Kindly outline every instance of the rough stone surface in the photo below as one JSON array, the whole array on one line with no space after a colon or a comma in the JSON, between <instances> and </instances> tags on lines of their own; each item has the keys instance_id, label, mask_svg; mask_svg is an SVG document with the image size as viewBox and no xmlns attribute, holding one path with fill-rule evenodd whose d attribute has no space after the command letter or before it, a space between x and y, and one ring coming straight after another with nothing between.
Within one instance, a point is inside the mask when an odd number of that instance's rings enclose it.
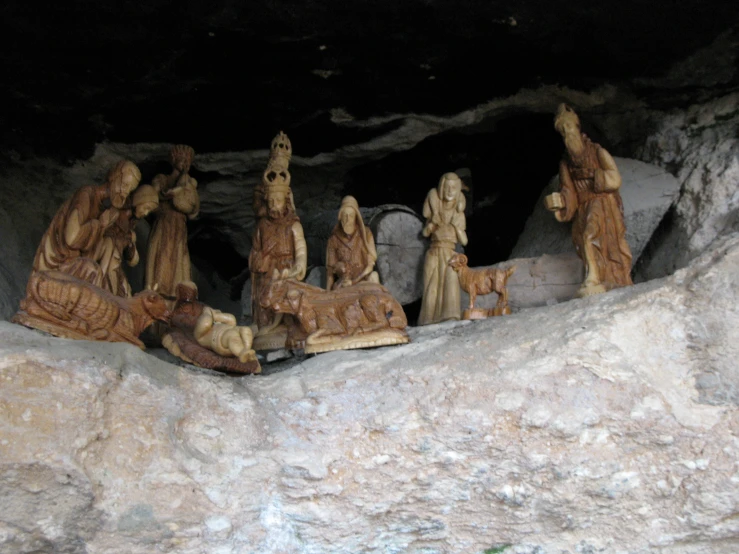
<instances>
[{"instance_id":1,"label":"rough stone surface","mask_svg":"<svg viewBox=\"0 0 739 554\"><path fill-rule=\"evenodd\" d=\"M422 237L423 220L408 208L402 210L386 211L381 212L371 219L370 224L375 238L378 257L376 268L382 283L403 306L420 299L423 293L423 267L428 241Z\"/></svg>"},{"instance_id":2,"label":"rough stone surface","mask_svg":"<svg viewBox=\"0 0 739 554\"><path fill-rule=\"evenodd\" d=\"M170 365L133 347L62 340L0 322L0 499L0 551L11 553L30 552L149 553L154 551L199 552L372 552L477 553L507 545L513 553L609 552L734 553L739 549L739 425L737 356L739 349L739 234L732 234L672 277L550 307L524 310L512 316L412 329L412 344L381 349L328 353L293 363L291 369L261 377L230 378Z\"/></svg>"},{"instance_id":3,"label":"rough stone surface","mask_svg":"<svg viewBox=\"0 0 739 554\"><path fill-rule=\"evenodd\" d=\"M716 237L739 228L739 134L739 93L733 93L705 103L695 105L686 110L651 114L650 123L656 130L645 142L639 153L640 158L660 165L675 173L681 185L680 194L675 207L669 214L669 221L650 245L648 256L638 269L641 279L661 277L683 267L703 251Z\"/></svg>"},{"instance_id":4,"label":"rough stone surface","mask_svg":"<svg viewBox=\"0 0 739 554\"><path fill-rule=\"evenodd\" d=\"M308 273L306 277L305 282L314 286L325 288L326 284L326 273L325 266L316 266L311 269Z\"/></svg>"},{"instance_id":5,"label":"rough stone surface","mask_svg":"<svg viewBox=\"0 0 739 554\"><path fill-rule=\"evenodd\" d=\"M2 237L2 260L0 264L0 319L9 319L17 311L19 299L25 294L25 280L23 276L27 276L30 270L33 255L23 251L22 240L6 211L0 208L0 237Z\"/></svg>"},{"instance_id":6,"label":"rough stone surface","mask_svg":"<svg viewBox=\"0 0 739 554\"><path fill-rule=\"evenodd\" d=\"M573 299L584 278L584 268L582 262L574 252L554 255L546 254L537 258L516 258L487 267L505 269L515 264L517 270L508 280L509 305L513 311L526 308L551 305ZM499 297L493 293L485 296L478 296L475 305L479 308L494 308ZM468 306L469 296L462 290L461 303L463 309Z\"/></svg>"},{"instance_id":7,"label":"rough stone surface","mask_svg":"<svg viewBox=\"0 0 739 554\"><path fill-rule=\"evenodd\" d=\"M242 289L241 300L241 314L240 319L241 323L251 323L252 317L252 312L251 299L252 295L251 286L251 278L248 278L245 282Z\"/></svg>"},{"instance_id":8,"label":"rough stone surface","mask_svg":"<svg viewBox=\"0 0 739 554\"><path fill-rule=\"evenodd\" d=\"M621 193L624 205L624 213L627 232L627 240L635 263L665 214L675 200L680 187L678 180L664 169L636 160L615 157L615 161L622 176L622 184ZM542 193L522 233L511 254L511 258L537 257L543 254L557 254L574 252L571 233L571 224L559 223L544 206L544 196L559 190L559 177L555 176Z\"/></svg>"}]
</instances>

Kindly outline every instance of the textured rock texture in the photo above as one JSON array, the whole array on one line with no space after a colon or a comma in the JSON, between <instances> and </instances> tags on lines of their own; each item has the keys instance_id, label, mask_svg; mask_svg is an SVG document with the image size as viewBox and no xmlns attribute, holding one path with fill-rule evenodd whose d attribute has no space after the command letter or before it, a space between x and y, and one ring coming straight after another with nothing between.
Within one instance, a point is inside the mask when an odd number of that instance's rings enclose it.
<instances>
[{"instance_id":1,"label":"textured rock texture","mask_svg":"<svg viewBox=\"0 0 739 554\"><path fill-rule=\"evenodd\" d=\"M621 194L624 206L624 213L627 232L627 241L632 251L633 260L636 261L665 214L675 200L680 187L678 181L669 173L660 167L635 160L616 157L615 161L622 176ZM511 254L511 258L537 257L543 254L558 254L575 252L571 234L571 225L558 222L544 206L543 197L559 189L559 179L557 175L543 191L522 233Z\"/></svg>"},{"instance_id":2,"label":"textured rock texture","mask_svg":"<svg viewBox=\"0 0 739 554\"><path fill-rule=\"evenodd\" d=\"M674 276L601 295L484 321L437 325L413 330L413 343L398 347L324 354L298 362L285 371L260 377L234 378L168 364L130 346L66 341L0 322L0 548L3 552L146 553L157 552L476 553L510 544L507 553L603 552L734 553L739 549L739 372L739 233L716 242L712 248Z\"/></svg>"},{"instance_id":3,"label":"textured rock texture","mask_svg":"<svg viewBox=\"0 0 739 554\"><path fill-rule=\"evenodd\" d=\"M648 257L639 269L641 277L645 279L664 276L685 265L704 250L717 236L739 228L739 113L739 91L708 102L695 105L686 110L678 110L668 113L653 113L650 118L650 125L656 129L645 142L638 154L640 158L660 165L675 173L681 185L680 194L675 207L669 215L669 221L650 246Z\"/></svg>"},{"instance_id":4,"label":"textured rock texture","mask_svg":"<svg viewBox=\"0 0 739 554\"><path fill-rule=\"evenodd\" d=\"M18 308L18 302L25 292L25 279L30 271L33 253L29 256L27 252L23 251L21 238L6 211L0 208L0 237L2 237L2 260L0 264L0 319L10 319Z\"/></svg>"}]
</instances>

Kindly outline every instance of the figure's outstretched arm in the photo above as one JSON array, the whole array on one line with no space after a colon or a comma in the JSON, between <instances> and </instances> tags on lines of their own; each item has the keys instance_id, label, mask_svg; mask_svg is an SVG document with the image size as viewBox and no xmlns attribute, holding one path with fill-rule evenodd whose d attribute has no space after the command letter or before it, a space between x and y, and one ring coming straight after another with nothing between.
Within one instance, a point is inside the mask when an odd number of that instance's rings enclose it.
<instances>
[{"instance_id":1,"label":"figure's outstretched arm","mask_svg":"<svg viewBox=\"0 0 739 554\"><path fill-rule=\"evenodd\" d=\"M99 219L88 219L87 216L88 211L81 206L74 208L68 216L64 230L64 240L70 248L77 250L91 250L102 234L107 229L118 219L119 211L115 208L111 208L102 213Z\"/></svg>"},{"instance_id":2,"label":"figure's outstretched arm","mask_svg":"<svg viewBox=\"0 0 739 554\"><path fill-rule=\"evenodd\" d=\"M229 313L225 313L220 311L221 310L212 309L213 314L213 318L215 322L229 325L233 326L237 326L237 321L235 316Z\"/></svg>"},{"instance_id":3,"label":"figure's outstretched arm","mask_svg":"<svg viewBox=\"0 0 739 554\"><path fill-rule=\"evenodd\" d=\"M303 280L305 277L307 269L307 247L302 226L299 222L295 222L292 227L293 238L295 242L295 262L289 273L289 277L299 280Z\"/></svg>"},{"instance_id":4,"label":"figure's outstretched arm","mask_svg":"<svg viewBox=\"0 0 739 554\"><path fill-rule=\"evenodd\" d=\"M598 159L602 169L595 171L595 190L598 192L612 192L617 190L621 187L622 179L619 171L613 158L607 150L599 148L597 152Z\"/></svg>"}]
</instances>

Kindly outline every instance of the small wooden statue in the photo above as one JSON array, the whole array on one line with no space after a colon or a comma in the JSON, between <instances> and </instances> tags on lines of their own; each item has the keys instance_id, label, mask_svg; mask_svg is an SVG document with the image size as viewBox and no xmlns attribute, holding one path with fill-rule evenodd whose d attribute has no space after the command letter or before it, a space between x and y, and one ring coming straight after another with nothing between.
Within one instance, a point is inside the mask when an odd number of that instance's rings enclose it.
<instances>
[{"instance_id":1,"label":"small wooden statue","mask_svg":"<svg viewBox=\"0 0 739 554\"><path fill-rule=\"evenodd\" d=\"M147 257L145 285L148 290L158 287L158 291L167 298L171 309L174 304L175 290L177 283L191 280L191 269L187 238L187 220L195 218L199 211L200 203L197 191L197 181L188 175L194 156L194 149L185 145L175 145L170 152L170 158L173 169L169 175L160 174L153 179L152 186L158 195L158 205L154 212L155 218L149 235Z\"/></svg>"},{"instance_id":2,"label":"small wooden statue","mask_svg":"<svg viewBox=\"0 0 739 554\"><path fill-rule=\"evenodd\" d=\"M252 283L252 307L253 321L257 328L253 346L258 350L269 350L283 348L287 337L286 317L260 304L258 300L263 291L268 288L275 270L281 274L285 272L289 278L300 280L305 278L307 267L307 248L302 226L296 212L289 180L273 179L264 185L264 208L255 205L255 210L263 209L265 215L259 218L253 238L249 261ZM281 152L280 146L281 142L276 139L273 143L273 151ZM285 158L285 155L276 155L277 158Z\"/></svg>"},{"instance_id":3,"label":"small wooden statue","mask_svg":"<svg viewBox=\"0 0 739 554\"><path fill-rule=\"evenodd\" d=\"M347 195L342 201L338 216L338 222L328 240L326 258L327 291L353 285L357 283L367 281L379 283L379 276L374 267L377 257L374 239L371 230L365 227L356 198Z\"/></svg>"},{"instance_id":4,"label":"small wooden statue","mask_svg":"<svg viewBox=\"0 0 739 554\"><path fill-rule=\"evenodd\" d=\"M263 289L259 299L260 305L277 313L292 316L288 324L288 334L286 346L293 349L304 349L306 353L314 353L345 349L362 348L406 343L410 340L406 332L407 320L402 308L382 284L365 281L352 286L329 291L288 278L287 272L279 273L275 271L268 286Z\"/></svg>"},{"instance_id":5,"label":"small wooden statue","mask_svg":"<svg viewBox=\"0 0 739 554\"><path fill-rule=\"evenodd\" d=\"M133 162L122 160L109 171L107 183L80 187L58 210L42 238L34 259L33 272L56 270L79 277L101 288L105 288L114 294L119 294L120 288L111 284L110 275L110 260L117 256L120 260L121 254L118 250L121 246L114 238L113 228L120 218L125 218L131 192L138 186L141 176L139 169ZM76 262L80 258L86 259L84 263Z\"/></svg>"},{"instance_id":6,"label":"small wooden statue","mask_svg":"<svg viewBox=\"0 0 739 554\"><path fill-rule=\"evenodd\" d=\"M453 255L449 262L449 266L457 273L461 287L469 296L469 307L463 311L462 318L466 320L475 319L483 319L490 316L507 315L511 313L508 301L507 281L516 269L515 265L504 270L495 268L482 268L472 269L467 266L468 260L465 255L457 253ZM477 295L485 295L496 292L499 297L495 308L488 310L474 307Z\"/></svg>"},{"instance_id":7,"label":"small wooden statue","mask_svg":"<svg viewBox=\"0 0 739 554\"><path fill-rule=\"evenodd\" d=\"M120 297L73 275L84 273L84 269L89 267L89 259L79 258L71 265L83 268L70 274L55 270L33 272L27 285L27 294L12 321L65 338L114 342L128 342L143 349L144 345L137 337L155 320L167 322L170 314L163 298L154 291L145 290L129 298Z\"/></svg>"},{"instance_id":8,"label":"small wooden statue","mask_svg":"<svg viewBox=\"0 0 739 554\"><path fill-rule=\"evenodd\" d=\"M134 267L139 263L140 259L136 244L136 235L135 231L136 223L158 207L158 194L151 185L143 185L138 187L132 196L127 201L115 223L105 232L104 236L111 239L113 243L112 255L100 263L105 277L103 287L119 296L128 297L132 296L132 290L122 266L124 259L130 267Z\"/></svg>"},{"instance_id":9,"label":"small wooden statue","mask_svg":"<svg viewBox=\"0 0 739 554\"><path fill-rule=\"evenodd\" d=\"M453 319L460 319L461 307L459 280L456 273L448 264L455 252L456 244L467 245L465 210L466 200L462 191L464 186L460 178L454 173L446 173L441 177L438 187L429 191L423 207L423 214L426 219L423 235L431 238L431 245L426 254L424 266L424 286L421 310L418 321L419 326Z\"/></svg>"},{"instance_id":10,"label":"small wooden statue","mask_svg":"<svg viewBox=\"0 0 739 554\"><path fill-rule=\"evenodd\" d=\"M192 282L181 282L176 287L177 299L169 328L162 337L162 343L169 352L187 362L206 368L227 372L251 374L261 372L261 367L252 348L253 333L249 327L238 326L235 316L212 308L197 300L197 286Z\"/></svg>"},{"instance_id":11,"label":"small wooden statue","mask_svg":"<svg viewBox=\"0 0 739 554\"><path fill-rule=\"evenodd\" d=\"M632 256L626 238L622 200L620 195L621 177L615 162L609 153L582 133L578 116L568 105L562 103L557 110L554 126L564 139L566 151L559 168L560 191L545 197L545 205L560 222L573 221L572 234L574 245L585 266L585 279L578 293L580 297L601 293L614 288L633 284L630 275Z\"/></svg>"}]
</instances>

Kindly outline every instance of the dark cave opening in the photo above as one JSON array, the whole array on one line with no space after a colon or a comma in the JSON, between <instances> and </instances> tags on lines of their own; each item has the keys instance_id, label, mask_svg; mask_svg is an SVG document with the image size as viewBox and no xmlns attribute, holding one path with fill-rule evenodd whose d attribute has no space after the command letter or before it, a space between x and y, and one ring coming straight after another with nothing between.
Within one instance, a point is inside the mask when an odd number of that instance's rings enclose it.
<instances>
[{"instance_id":1,"label":"dark cave opening","mask_svg":"<svg viewBox=\"0 0 739 554\"><path fill-rule=\"evenodd\" d=\"M406 204L420 213L426 193L438 184L439 178L446 172L458 170L471 191L467 192L467 224L469 243L466 250L471 266L489 265L507 259L526 222L541 192L556 173L563 148L561 139L554 129L551 115L520 112L507 115L476 129L468 128L465 133L449 132L428 138L409 151L393 154L353 169L347 178L345 193L354 195L362 206L370 207L388 203Z\"/></svg>"}]
</instances>

